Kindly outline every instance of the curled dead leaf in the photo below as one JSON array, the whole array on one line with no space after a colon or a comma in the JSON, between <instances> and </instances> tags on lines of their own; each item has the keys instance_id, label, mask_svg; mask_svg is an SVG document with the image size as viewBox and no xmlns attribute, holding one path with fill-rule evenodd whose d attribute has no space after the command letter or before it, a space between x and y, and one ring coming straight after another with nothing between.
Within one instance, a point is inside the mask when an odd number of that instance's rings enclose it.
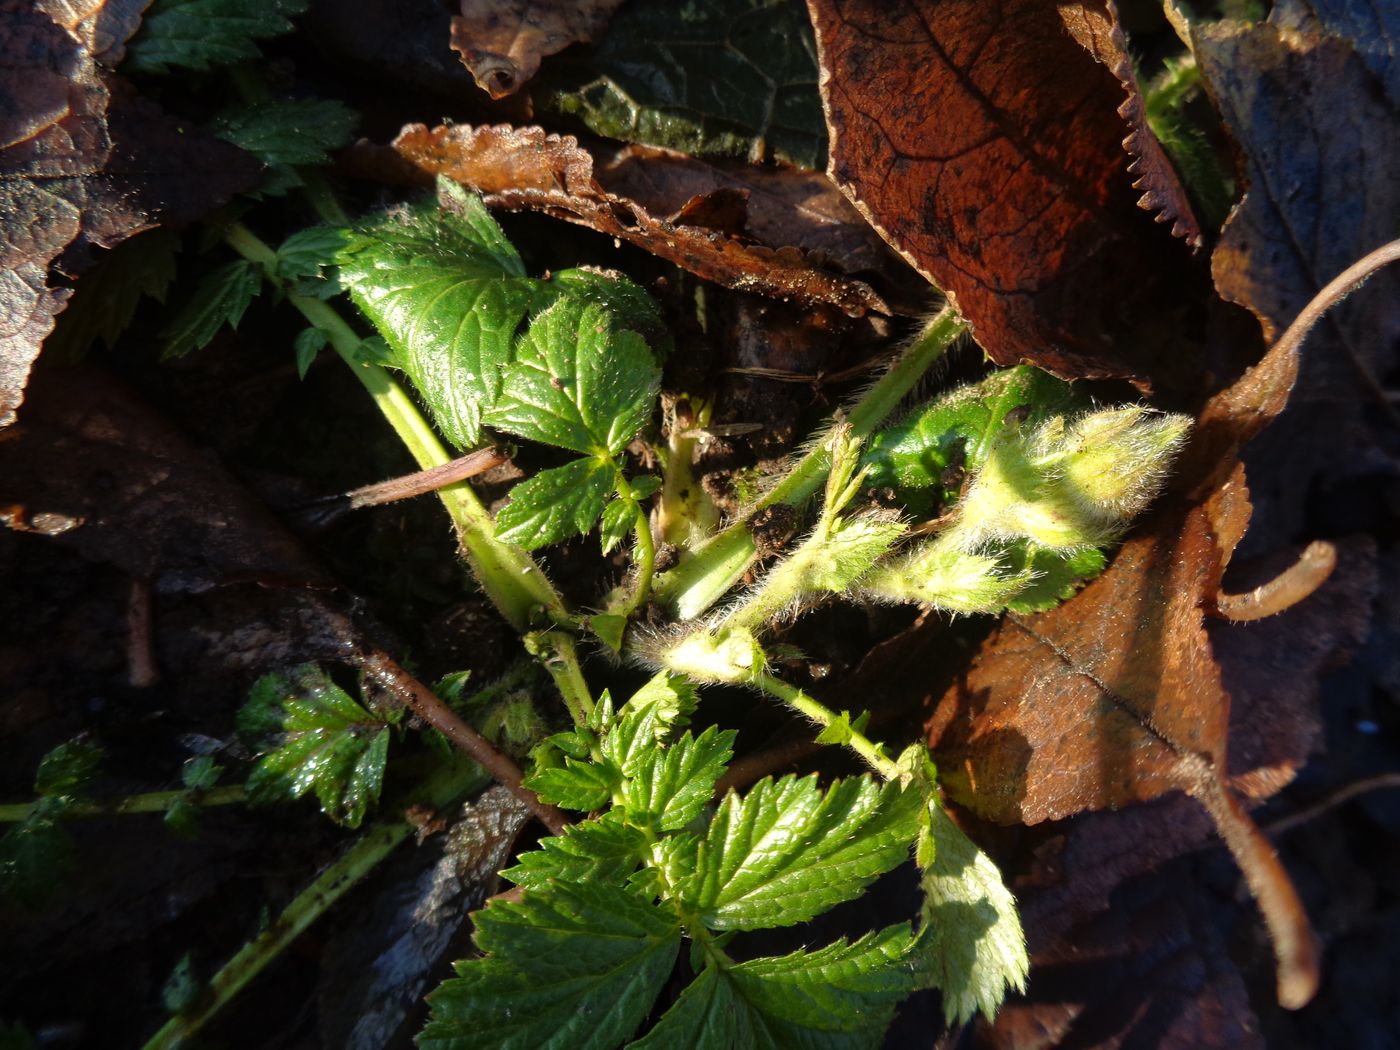
<instances>
[{"instance_id":1,"label":"curled dead leaf","mask_svg":"<svg viewBox=\"0 0 1400 1050\"><path fill-rule=\"evenodd\" d=\"M541 2L537 0L512 0L504 4L496 0L461 0L461 12L451 22L451 44L471 71L478 85L496 100L515 93L536 75L542 58L552 55L575 43L594 41L623 0L591 0L581 3Z\"/></svg>"}]
</instances>

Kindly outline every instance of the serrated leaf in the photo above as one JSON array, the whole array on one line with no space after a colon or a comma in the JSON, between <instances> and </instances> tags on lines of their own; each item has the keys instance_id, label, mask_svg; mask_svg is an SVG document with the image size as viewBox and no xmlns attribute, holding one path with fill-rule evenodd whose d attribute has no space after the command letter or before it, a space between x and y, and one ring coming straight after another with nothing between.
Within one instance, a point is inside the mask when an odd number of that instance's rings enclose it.
<instances>
[{"instance_id":1,"label":"serrated leaf","mask_svg":"<svg viewBox=\"0 0 1400 1050\"><path fill-rule=\"evenodd\" d=\"M588 761L566 756L563 765L538 769L525 778L525 785L537 793L543 802L574 810L589 811L609 803L620 778L618 771L609 764Z\"/></svg>"},{"instance_id":2,"label":"serrated leaf","mask_svg":"<svg viewBox=\"0 0 1400 1050\"><path fill-rule=\"evenodd\" d=\"M99 339L110 350L130 324L142 299L148 297L163 303L176 273L176 255L180 246L180 236L168 227L159 227L125 240L103 255L95 267L83 275L59 318L55 330L44 342L44 352L56 360L76 361Z\"/></svg>"},{"instance_id":3,"label":"serrated leaf","mask_svg":"<svg viewBox=\"0 0 1400 1050\"><path fill-rule=\"evenodd\" d=\"M173 68L204 70L260 57L260 52L254 41L287 33L293 28L289 18L305 11L308 0L155 0L144 14L139 31L129 43L122 67L124 72L163 73Z\"/></svg>"},{"instance_id":4,"label":"serrated leaf","mask_svg":"<svg viewBox=\"0 0 1400 1050\"><path fill-rule=\"evenodd\" d=\"M457 964L457 978L445 982L429 997L432 1018L417 1040L421 1050L472 1050L485 1046L511 1050L612 1050L632 1033L648 1013L673 967L680 943L680 928L675 914L624 888L552 883L547 889L527 890L520 903L495 902L477 915L476 944L490 955L485 959Z\"/></svg>"},{"instance_id":5,"label":"serrated leaf","mask_svg":"<svg viewBox=\"0 0 1400 1050\"><path fill-rule=\"evenodd\" d=\"M896 424L876 433L866 444L861 464L867 469L863 486L879 491L890 489L903 505L918 517L935 516L957 496L963 471L980 469L999 435L1008 427L1033 426L1055 415L1089 405L1079 389L1029 365L999 371L946 393Z\"/></svg>"},{"instance_id":6,"label":"serrated leaf","mask_svg":"<svg viewBox=\"0 0 1400 1050\"><path fill-rule=\"evenodd\" d=\"M568 827L562 835L545 838L540 841L540 849L521 854L515 866L502 872L503 877L528 889L540 888L551 881L575 884L621 885L636 868L647 846L646 833L626 823L615 810L597 819L581 821Z\"/></svg>"},{"instance_id":7,"label":"serrated leaf","mask_svg":"<svg viewBox=\"0 0 1400 1050\"><path fill-rule=\"evenodd\" d=\"M623 786L622 799L629 822L661 832L679 830L699 816L709 802L730 758L737 732L711 726L695 738L688 731L668 747L654 746L647 748Z\"/></svg>"},{"instance_id":8,"label":"serrated leaf","mask_svg":"<svg viewBox=\"0 0 1400 1050\"><path fill-rule=\"evenodd\" d=\"M588 629L607 646L614 654L620 654L628 621L625 616L610 614L597 614L588 618Z\"/></svg>"},{"instance_id":9,"label":"serrated leaf","mask_svg":"<svg viewBox=\"0 0 1400 1050\"><path fill-rule=\"evenodd\" d=\"M655 675L632 696L623 707L615 724L601 742L601 753L627 776L635 775L639 761L676 729L683 727L698 703L698 697L693 686L684 677L663 671Z\"/></svg>"},{"instance_id":10,"label":"serrated leaf","mask_svg":"<svg viewBox=\"0 0 1400 1050\"><path fill-rule=\"evenodd\" d=\"M856 733L863 734L870 719L870 711L865 711L853 720L848 711L843 710L825 726L815 739L817 743L844 746L850 743Z\"/></svg>"},{"instance_id":11,"label":"serrated leaf","mask_svg":"<svg viewBox=\"0 0 1400 1050\"><path fill-rule=\"evenodd\" d=\"M263 754L247 780L248 796L255 803L283 801L314 792L324 812L335 822L358 828L369 806L379 800L389 743L389 724L384 718L369 712L313 665L306 665L289 676L266 676L257 683L239 717L240 733L261 737L258 748Z\"/></svg>"},{"instance_id":12,"label":"serrated leaf","mask_svg":"<svg viewBox=\"0 0 1400 1050\"><path fill-rule=\"evenodd\" d=\"M217 135L256 155L268 165L323 165L329 162L329 152L349 144L358 117L356 113L340 101L327 99L300 99L263 102L226 111L214 117L210 129Z\"/></svg>"},{"instance_id":13,"label":"serrated leaf","mask_svg":"<svg viewBox=\"0 0 1400 1050\"><path fill-rule=\"evenodd\" d=\"M869 934L852 944L842 940L814 952L800 951L784 957L754 959L725 970L707 966L645 1037L631 1045L632 1050L728 1050L738 1046L751 1050L864 1050L879 1047L899 1002L918 986L906 958L913 938L906 924Z\"/></svg>"},{"instance_id":14,"label":"serrated leaf","mask_svg":"<svg viewBox=\"0 0 1400 1050\"><path fill-rule=\"evenodd\" d=\"M603 508L600 531L601 537L602 553L606 555L615 547L626 539L638 520L638 504L633 500L620 497L611 501Z\"/></svg>"},{"instance_id":15,"label":"serrated leaf","mask_svg":"<svg viewBox=\"0 0 1400 1050\"><path fill-rule=\"evenodd\" d=\"M75 848L71 836L61 825L62 814L67 807L67 801L59 796L39 799L24 820L9 828L0 841L0 898L10 897L29 908L39 908L50 900L74 864Z\"/></svg>"},{"instance_id":16,"label":"serrated leaf","mask_svg":"<svg viewBox=\"0 0 1400 1050\"><path fill-rule=\"evenodd\" d=\"M790 925L809 920L841 902L856 897L873 880L908 858L917 830L921 803L918 792L890 784L882 789L867 776L839 781L822 793L813 776L801 779L789 776L776 781L764 778L744 796L726 795L700 844L693 870L672 873L677 896L713 929L753 929Z\"/></svg>"},{"instance_id":17,"label":"serrated leaf","mask_svg":"<svg viewBox=\"0 0 1400 1050\"><path fill-rule=\"evenodd\" d=\"M205 347L226 323L236 330L248 306L261 289L262 271L257 265L247 260L238 260L219 267L205 275L197 285L192 296L180 309L162 333L164 344L162 359L178 358Z\"/></svg>"},{"instance_id":18,"label":"serrated leaf","mask_svg":"<svg viewBox=\"0 0 1400 1050\"><path fill-rule=\"evenodd\" d=\"M616 482L616 469L609 460L591 457L577 460L560 467L542 471L511 489L510 502L497 516L497 537L529 550L589 532L597 521Z\"/></svg>"},{"instance_id":19,"label":"serrated leaf","mask_svg":"<svg viewBox=\"0 0 1400 1050\"><path fill-rule=\"evenodd\" d=\"M352 241L352 233L343 227L317 226L301 230L288 237L277 249L277 274L285 280L294 281L321 278L326 270L337 264L341 254Z\"/></svg>"},{"instance_id":20,"label":"serrated leaf","mask_svg":"<svg viewBox=\"0 0 1400 1050\"><path fill-rule=\"evenodd\" d=\"M89 740L77 739L56 746L42 757L35 775L34 790L38 796L71 798L85 793L104 757L104 749Z\"/></svg>"},{"instance_id":21,"label":"serrated leaf","mask_svg":"<svg viewBox=\"0 0 1400 1050\"><path fill-rule=\"evenodd\" d=\"M1013 898L994 863L952 821L936 801L927 809L929 825L924 834L932 839L932 861L923 871L922 886L925 897L915 958L929 985L941 989L945 1015L950 1025L970 1020L979 1010L991 1020L1009 989L1024 990L1029 965L1024 936Z\"/></svg>"},{"instance_id":22,"label":"serrated leaf","mask_svg":"<svg viewBox=\"0 0 1400 1050\"><path fill-rule=\"evenodd\" d=\"M1006 606L1013 612L1026 613L1045 611L1074 596L1083 584L1097 577L1106 568L1107 558L1102 549L1091 547L1070 554L1033 546L1027 541L1013 546L1003 558L1010 566L1010 573L1020 574L1027 566L1034 577Z\"/></svg>"},{"instance_id":23,"label":"serrated leaf","mask_svg":"<svg viewBox=\"0 0 1400 1050\"><path fill-rule=\"evenodd\" d=\"M516 335L527 316L564 297L591 302L614 313L620 328L649 329L659 327L659 313L644 291L621 275L585 269L562 271L546 279L527 278L520 258L478 198L445 181L439 187L451 206L448 211L431 204L386 216L364 228L341 253L340 280L389 344L395 364L407 373L450 442L465 448L477 442L483 415L500 395L502 374L514 354Z\"/></svg>"},{"instance_id":24,"label":"serrated leaf","mask_svg":"<svg viewBox=\"0 0 1400 1050\"><path fill-rule=\"evenodd\" d=\"M304 380L309 369L316 357L329 341L329 334L320 328L309 327L301 331L296 338L293 345L298 378Z\"/></svg>"},{"instance_id":25,"label":"serrated leaf","mask_svg":"<svg viewBox=\"0 0 1400 1050\"><path fill-rule=\"evenodd\" d=\"M612 317L605 306L574 296L560 299L535 317L517 344L498 400L485 419L493 426L517 436L588 455L617 456L648 419L659 388L660 374L644 339L633 330L614 331Z\"/></svg>"},{"instance_id":26,"label":"serrated leaf","mask_svg":"<svg viewBox=\"0 0 1400 1050\"><path fill-rule=\"evenodd\" d=\"M699 0L681 6L653 0L635 0L614 16L600 45L582 59L582 67L543 96L546 107L578 116L595 133L696 154L723 154L758 160L774 158L817 170L825 165L826 133L817 86L817 67L812 29L801 0Z\"/></svg>"}]
</instances>

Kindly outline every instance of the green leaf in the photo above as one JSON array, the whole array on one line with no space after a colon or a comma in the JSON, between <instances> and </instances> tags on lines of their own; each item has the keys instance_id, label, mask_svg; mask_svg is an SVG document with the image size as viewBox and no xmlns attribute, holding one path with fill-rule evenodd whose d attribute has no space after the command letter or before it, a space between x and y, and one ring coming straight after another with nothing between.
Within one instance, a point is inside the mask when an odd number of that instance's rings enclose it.
<instances>
[{"instance_id":1,"label":"green leaf","mask_svg":"<svg viewBox=\"0 0 1400 1050\"><path fill-rule=\"evenodd\" d=\"M186 952L176 964L162 989L162 1001L166 1009L174 1015L192 1007L198 998L203 986L195 976L192 955Z\"/></svg>"},{"instance_id":2,"label":"green leaf","mask_svg":"<svg viewBox=\"0 0 1400 1050\"><path fill-rule=\"evenodd\" d=\"M294 341L295 360L299 379L304 380L309 369L316 357L329 341L329 335L324 329L309 327L300 332Z\"/></svg>"},{"instance_id":3,"label":"green leaf","mask_svg":"<svg viewBox=\"0 0 1400 1050\"><path fill-rule=\"evenodd\" d=\"M168 227L159 227L123 241L102 256L94 268L83 275L59 318L56 329L44 342L44 352L55 360L77 361L99 339L110 350L130 324L142 299L148 297L163 303L176 273L176 255L180 246L180 236Z\"/></svg>"},{"instance_id":4,"label":"green leaf","mask_svg":"<svg viewBox=\"0 0 1400 1050\"><path fill-rule=\"evenodd\" d=\"M214 787L223 772L223 767L217 764L211 756L201 755L188 760L183 766L181 776L183 786L192 791L204 791Z\"/></svg>"},{"instance_id":5,"label":"green leaf","mask_svg":"<svg viewBox=\"0 0 1400 1050\"><path fill-rule=\"evenodd\" d=\"M933 855L923 873L922 886L925 897L915 958L928 984L941 990L948 1025L966 1022L980 1010L990 1021L1010 988L1023 991L1029 966L1024 936L1014 901L995 865L953 822L935 800L926 809L928 825L922 834L921 856Z\"/></svg>"},{"instance_id":6,"label":"green leaf","mask_svg":"<svg viewBox=\"0 0 1400 1050\"><path fill-rule=\"evenodd\" d=\"M302 99L264 102L225 111L214 118L210 129L217 135L256 155L270 166L326 165L330 161L329 152L349 144L358 116L341 101L326 99Z\"/></svg>"},{"instance_id":7,"label":"green leaf","mask_svg":"<svg viewBox=\"0 0 1400 1050\"><path fill-rule=\"evenodd\" d=\"M800 951L781 957L755 959L724 970L708 965L643 1040L631 1044L632 1050L727 1050L738 1046L751 1050L862 1050L879 1048L899 1002L918 986L906 959L913 939L906 924L871 933L851 944L841 940L814 952Z\"/></svg>"},{"instance_id":8,"label":"green leaf","mask_svg":"<svg viewBox=\"0 0 1400 1050\"><path fill-rule=\"evenodd\" d=\"M352 232L342 227L317 226L301 230L288 237L277 249L277 274L285 280L298 282L323 278L326 270L336 265L342 252L352 243Z\"/></svg>"},{"instance_id":9,"label":"green leaf","mask_svg":"<svg viewBox=\"0 0 1400 1050\"><path fill-rule=\"evenodd\" d=\"M907 510L920 517L934 517L957 497L963 472L979 470L998 436L1007 428L1036 425L1051 417L1089 405L1079 389L1035 368L1025 365L993 373L982 380L952 390L898 423L875 434L866 444L862 464L867 470L863 486L878 491L889 489Z\"/></svg>"},{"instance_id":10,"label":"green leaf","mask_svg":"<svg viewBox=\"0 0 1400 1050\"><path fill-rule=\"evenodd\" d=\"M60 823L68 801L59 797L45 797L38 801L24 820L10 828L0 840L0 898L11 897L29 908L39 908L49 901L75 863L75 848L72 838Z\"/></svg>"},{"instance_id":11,"label":"green leaf","mask_svg":"<svg viewBox=\"0 0 1400 1050\"><path fill-rule=\"evenodd\" d=\"M579 811L589 811L603 806L609 802L620 778L618 771L609 764L595 763L566 756L562 765L537 769L525 779L525 785L538 794L541 800L547 803Z\"/></svg>"},{"instance_id":12,"label":"green leaf","mask_svg":"<svg viewBox=\"0 0 1400 1050\"><path fill-rule=\"evenodd\" d=\"M642 759L671 735L672 731L683 727L698 703L698 696L693 685L682 676L661 671L638 690L623 707L618 720L602 741L600 752L627 776L634 776Z\"/></svg>"},{"instance_id":13,"label":"green leaf","mask_svg":"<svg viewBox=\"0 0 1400 1050\"><path fill-rule=\"evenodd\" d=\"M530 550L588 532L597 521L615 484L616 472L610 460L591 457L576 460L562 467L542 471L511 489L511 501L497 516L497 538Z\"/></svg>"},{"instance_id":14,"label":"green leaf","mask_svg":"<svg viewBox=\"0 0 1400 1050\"><path fill-rule=\"evenodd\" d=\"M639 509L635 500L626 498L617 498L608 503L602 511L601 536L602 553L606 555L615 547L626 539L633 528L637 525Z\"/></svg>"},{"instance_id":15,"label":"green leaf","mask_svg":"<svg viewBox=\"0 0 1400 1050\"><path fill-rule=\"evenodd\" d=\"M644 750L633 771L623 784L622 799L629 822L663 832L679 830L699 816L708 804L732 754L736 732L711 726L694 738L688 731L668 747L653 745Z\"/></svg>"},{"instance_id":16,"label":"green leaf","mask_svg":"<svg viewBox=\"0 0 1400 1050\"><path fill-rule=\"evenodd\" d=\"M138 32L128 45L122 68L124 72L163 73L173 68L203 70L261 57L254 40L288 33L293 27L288 18L306 11L307 0L156 0L146 11Z\"/></svg>"},{"instance_id":17,"label":"green leaf","mask_svg":"<svg viewBox=\"0 0 1400 1050\"><path fill-rule=\"evenodd\" d=\"M613 331L613 320L606 306L573 296L562 298L536 317L515 348L514 361L508 366L499 399L486 418L491 425L517 436L588 455L617 456L650 417L661 375L643 338L632 330Z\"/></svg>"},{"instance_id":18,"label":"green leaf","mask_svg":"<svg viewBox=\"0 0 1400 1050\"><path fill-rule=\"evenodd\" d=\"M99 745L84 739L76 739L59 745L42 757L35 776L34 791L39 796L69 798L85 794L104 757L104 751Z\"/></svg>"},{"instance_id":19,"label":"green leaf","mask_svg":"<svg viewBox=\"0 0 1400 1050\"><path fill-rule=\"evenodd\" d=\"M162 359L169 359L182 357L207 345L225 324L236 329L248 306L261 289L262 268L247 260L238 260L219 267L205 275L196 287L192 296L181 308L162 333L164 345Z\"/></svg>"},{"instance_id":20,"label":"green leaf","mask_svg":"<svg viewBox=\"0 0 1400 1050\"><path fill-rule=\"evenodd\" d=\"M540 849L519 855L516 866L501 872L502 876L527 889L541 888L554 880L569 884L621 885L639 864L648 843L643 831L627 823L615 809L597 819L581 821L568 827L562 835L540 840Z\"/></svg>"},{"instance_id":21,"label":"green leaf","mask_svg":"<svg viewBox=\"0 0 1400 1050\"><path fill-rule=\"evenodd\" d=\"M613 614L597 614L588 618L588 627L613 653L620 654L627 625L627 617Z\"/></svg>"},{"instance_id":22,"label":"green leaf","mask_svg":"<svg viewBox=\"0 0 1400 1050\"><path fill-rule=\"evenodd\" d=\"M753 929L791 925L809 920L841 902L856 897L875 878L907 859L918 828L920 796L891 783L882 789L866 776L839 781L822 793L813 777L800 779L790 776L774 781L765 777L742 798L732 793L723 800L698 848L693 872L679 869L668 873L678 897L713 929Z\"/></svg>"},{"instance_id":23,"label":"green leaf","mask_svg":"<svg viewBox=\"0 0 1400 1050\"><path fill-rule=\"evenodd\" d=\"M863 735L871 716L869 711L863 712L853 720L848 711L843 710L822 729L814 740L818 743L840 746L847 746L858 732Z\"/></svg>"},{"instance_id":24,"label":"green leaf","mask_svg":"<svg viewBox=\"0 0 1400 1050\"><path fill-rule=\"evenodd\" d=\"M1030 583L1007 603L1007 608L1017 613L1030 613L1043 611L1073 597L1084 583L1097 577L1107 565L1107 557L1101 549L1092 547L1068 554L1034 546L1028 542L1013 544L1003 559L1010 564L1012 574L1020 574L1029 562L1030 573L1035 574Z\"/></svg>"},{"instance_id":25,"label":"green leaf","mask_svg":"<svg viewBox=\"0 0 1400 1050\"><path fill-rule=\"evenodd\" d=\"M642 289L618 274L583 269L563 271L544 279L527 278L522 261L478 198L445 180L438 185L450 208L427 204L406 212L391 213L365 227L340 254L340 280L391 347L394 363L407 373L448 440L462 448L477 443L484 414L494 407L501 391L503 373L515 355L516 335L527 317L562 299L586 303L611 314L620 333L624 328L648 332L660 328L658 309Z\"/></svg>"},{"instance_id":26,"label":"green leaf","mask_svg":"<svg viewBox=\"0 0 1400 1050\"><path fill-rule=\"evenodd\" d=\"M445 982L429 997L432 1018L417 1040L421 1050L475 1050L480 1047L529 1050L612 1050L626 1039L648 1014L674 964L680 944L680 926L674 913L625 888L553 883L545 889L527 890L520 903L495 902L477 915L476 943L489 957L456 965L458 977Z\"/></svg>"},{"instance_id":27,"label":"green leaf","mask_svg":"<svg viewBox=\"0 0 1400 1050\"><path fill-rule=\"evenodd\" d=\"M325 814L338 823L358 828L369 806L379 800L389 743L389 723L366 709L313 665L305 665L288 676L265 676L254 688L239 718L240 733L258 738L256 747L263 755L247 780L249 799L255 803L283 801L314 792Z\"/></svg>"},{"instance_id":28,"label":"green leaf","mask_svg":"<svg viewBox=\"0 0 1400 1050\"><path fill-rule=\"evenodd\" d=\"M818 91L815 43L805 7L799 0L696 0L681 6L657 0L634 0L614 16L601 43L543 95L545 107L578 116L594 133L690 153L741 156L757 161L773 158L816 170L825 167L826 133Z\"/></svg>"}]
</instances>

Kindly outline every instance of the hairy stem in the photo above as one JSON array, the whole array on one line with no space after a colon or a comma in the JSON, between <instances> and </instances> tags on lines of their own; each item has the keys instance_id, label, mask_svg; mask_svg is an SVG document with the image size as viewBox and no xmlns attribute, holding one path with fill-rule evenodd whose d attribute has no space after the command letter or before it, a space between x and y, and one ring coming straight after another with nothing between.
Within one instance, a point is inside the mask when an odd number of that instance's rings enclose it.
<instances>
[{"instance_id":1,"label":"hairy stem","mask_svg":"<svg viewBox=\"0 0 1400 1050\"><path fill-rule=\"evenodd\" d=\"M831 726L839 716L801 690L761 671L750 680L756 688L779 700L795 711L823 728ZM882 746L872 741L859 731L851 728L847 745L867 763L873 771L887 781L898 777L900 772L896 763L884 753Z\"/></svg>"},{"instance_id":2,"label":"hairy stem","mask_svg":"<svg viewBox=\"0 0 1400 1050\"><path fill-rule=\"evenodd\" d=\"M801 458L787 476L743 516L694 551L691 557L655 581L654 594L678 619L692 619L702 614L738 581L757 557L754 541L748 530L748 522L756 512L777 504L800 507L820 489L830 468L830 452L820 443ZM931 320L919 338L851 409L847 416L853 438L868 437L895 409L934 362L941 358L968 326L952 307L947 307Z\"/></svg>"},{"instance_id":3,"label":"hairy stem","mask_svg":"<svg viewBox=\"0 0 1400 1050\"><path fill-rule=\"evenodd\" d=\"M72 802L63 809L63 818L86 818L128 814L165 812L181 800L203 807L239 804L247 800L243 785L228 785L199 791L173 790L142 793L118 798L85 800ZM32 808L32 803L0 804L0 823L13 823L25 820Z\"/></svg>"}]
</instances>

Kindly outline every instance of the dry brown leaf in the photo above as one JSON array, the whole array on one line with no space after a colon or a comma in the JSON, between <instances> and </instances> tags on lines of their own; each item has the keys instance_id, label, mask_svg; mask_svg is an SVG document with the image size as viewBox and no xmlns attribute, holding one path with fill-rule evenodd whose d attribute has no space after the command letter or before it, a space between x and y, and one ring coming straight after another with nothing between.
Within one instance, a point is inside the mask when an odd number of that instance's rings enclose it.
<instances>
[{"instance_id":1,"label":"dry brown leaf","mask_svg":"<svg viewBox=\"0 0 1400 1050\"><path fill-rule=\"evenodd\" d=\"M1170 179L1144 128L1129 129L1118 109L1134 107L1120 81L1126 60L1113 8L1105 2L1046 4L1042 0L922 2L893 6L872 0L809 0L818 42L834 179L909 262L954 298L984 349L1001 365L1030 361L1068 378L1111 375L1148 376L1162 353L1167 309L1194 293L1186 250L1137 206L1122 141L1130 129L1148 198L1188 228L1179 187L1164 188Z\"/></svg>"},{"instance_id":2,"label":"dry brown leaf","mask_svg":"<svg viewBox=\"0 0 1400 1050\"><path fill-rule=\"evenodd\" d=\"M0 428L13 421L32 363L69 293L49 283L50 267L72 276L89 264L91 247L110 247L137 232L163 222L188 221L255 180L259 165L236 147L182 126L152 105L135 98L124 81L101 71L83 41L92 40L109 56L119 53L119 33L135 25L124 5L116 4L118 30L112 30L98 6L56 2L38 6L24 0L0 0L0 32L7 37L7 53L15 56L0 73L0 275ZM72 31L52 18L47 7L72 20Z\"/></svg>"},{"instance_id":3,"label":"dry brown leaf","mask_svg":"<svg viewBox=\"0 0 1400 1050\"><path fill-rule=\"evenodd\" d=\"M595 176L593 157L571 136L550 135L538 128L407 125L390 146L394 164L373 148L358 151L361 170L386 178L446 176L481 194L488 206L537 211L631 242L701 277L740 290L778 298L833 305L856 317L870 311L889 313L891 308L867 283L820 268L797 247L768 248L706 227L682 225L656 216L636 202L606 191Z\"/></svg>"},{"instance_id":4,"label":"dry brown leaf","mask_svg":"<svg viewBox=\"0 0 1400 1050\"><path fill-rule=\"evenodd\" d=\"M514 93L536 75L542 59L576 43L595 41L622 0L590 0L567 3L551 0L461 0L461 14L451 20L451 44L471 71L478 85L496 100Z\"/></svg>"}]
</instances>

